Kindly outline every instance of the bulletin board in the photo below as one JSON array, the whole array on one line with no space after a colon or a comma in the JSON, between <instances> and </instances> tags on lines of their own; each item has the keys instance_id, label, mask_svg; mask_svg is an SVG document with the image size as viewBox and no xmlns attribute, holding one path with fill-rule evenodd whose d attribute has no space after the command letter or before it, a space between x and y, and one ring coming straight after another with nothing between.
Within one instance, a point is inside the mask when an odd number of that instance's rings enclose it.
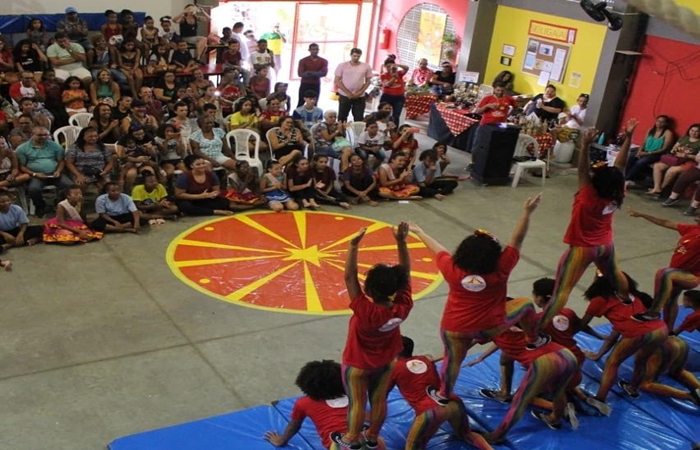
<instances>
[{"instance_id":1,"label":"bulletin board","mask_svg":"<svg viewBox=\"0 0 700 450\"><path fill-rule=\"evenodd\" d=\"M563 82L566 69L571 49L571 47L567 45L551 41L529 36L522 68L522 72L539 77L546 71L550 74L547 80L560 83Z\"/></svg>"}]
</instances>

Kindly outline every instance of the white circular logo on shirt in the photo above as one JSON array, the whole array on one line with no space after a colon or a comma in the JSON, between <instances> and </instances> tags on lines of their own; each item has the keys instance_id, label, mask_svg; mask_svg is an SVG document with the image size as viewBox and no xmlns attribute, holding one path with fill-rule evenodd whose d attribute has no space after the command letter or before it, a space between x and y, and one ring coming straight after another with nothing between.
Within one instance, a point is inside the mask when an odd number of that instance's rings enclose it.
<instances>
[{"instance_id":1,"label":"white circular logo on shirt","mask_svg":"<svg viewBox=\"0 0 700 450\"><path fill-rule=\"evenodd\" d=\"M487 285L485 281L481 276L477 275L469 275L465 277L461 280L462 286L467 290L473 292L479 292L485 289Z\"/></svg>"},{"instance_id":2,"label":"white circular logo on shirt","mask_svg":"<svg viewBox=\"0 0 700 450\"><path fill-rule=\"evenodd\" d=\"M345 396L334 399L326 400L325 402L329 407L338 409L347 407L349 403L348 398Z\"/></svg>"},{"instance_id":3,"label":"white circular logo on shirt","mask_svg":"<svg viewBox=\"0 0 700 450\"><path fill-rule=\"evenodd\" d=\"M407 362L406 365L409 371L415 374L420 374L424 373L428 370L428 366L423 361L414 359Z\"/></svg>"},{"instance_id":4,"label":"white circular logo on shirt","mask_svg":"<svg viewBox=\"0 0 700 450\"><path fill-rule=\"evenodd\" d=\"M565 316L561 315L558 315L554 317L552 321L554 328L560 331L565 331L569 329L570 325L569 319Z\"/></svg>"},{"instance_id":5,"label":"white circular logo on shirt","mask_svg":"<svg viewBox=\"0 0 700 450\"><path fill-rule=\"evenodd\" d=\"M404 321L400 318L393 318L379 328L380 333L381 332L387 332L392 330L398 327Z\"/></svg>"},{"instance_id":6,"label":"white circular logo on shirt","mask_svg":"<svg viewBox=\"0 0 700 450\"><path fill-rule=\"evenodd\" d=\"M604 209L602 213L604 215L606 215L614 213L618 208L616 204L614 203L609 203Z\"/></svg>"}]
</instances>

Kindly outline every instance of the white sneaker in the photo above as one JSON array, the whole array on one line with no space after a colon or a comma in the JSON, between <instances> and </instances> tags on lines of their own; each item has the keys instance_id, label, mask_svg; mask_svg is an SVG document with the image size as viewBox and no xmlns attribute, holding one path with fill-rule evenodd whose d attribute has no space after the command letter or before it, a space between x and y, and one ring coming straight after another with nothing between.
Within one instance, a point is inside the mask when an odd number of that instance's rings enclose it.
<instances>
[{"instance_id":1,"label":"white sneaker","mask_svg":"<svg viewBox=\"0 0 700 450\"><path fill-rule=\"evenodd\" d=\"M606 416L610 416L612 409L607 403L600 401L593 397L586 397L586 403L595 408L602 414Z\"/></svg>"},{"instance_id":2,"label":"white sneaker","mask_svg":"<svg viewBox=\"0 0 700 450\"><path fill-rule=\"evenodd\" d=\"M566 406L565 413L565 417L567 417L571 425L572 429L576 430L579 426L579 421L576 415L575 406L573 403L569 402Z\"/></svg>"}]
</instances>

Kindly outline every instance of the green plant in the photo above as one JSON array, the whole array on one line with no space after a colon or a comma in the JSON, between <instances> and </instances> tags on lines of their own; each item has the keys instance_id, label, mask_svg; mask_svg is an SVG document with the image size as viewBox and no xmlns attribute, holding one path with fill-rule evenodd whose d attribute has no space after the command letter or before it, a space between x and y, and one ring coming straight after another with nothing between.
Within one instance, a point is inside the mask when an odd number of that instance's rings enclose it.
<instances>
[{"instance_id":1,"label":"green plant","mask_svg":"<svg viewBox=\"0 0 700 450\"><path fill-rule=\"evenodd\" d=\"M459 37L454 33L446 33L448 34L444 34L442 39L442 43L446 43L459 44Z\"/></svg>"}]
</instances>

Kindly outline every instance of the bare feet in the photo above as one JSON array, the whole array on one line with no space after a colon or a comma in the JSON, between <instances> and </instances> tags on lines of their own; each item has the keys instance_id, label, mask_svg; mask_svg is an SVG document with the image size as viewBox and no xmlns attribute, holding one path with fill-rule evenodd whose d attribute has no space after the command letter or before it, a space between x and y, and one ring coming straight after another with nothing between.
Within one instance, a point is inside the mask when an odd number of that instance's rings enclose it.
<instances>
[{"instance_id":1,"label":"bare feet","mask_svg":"<svg viewBox=\"0 0 700 450\"><path fill-rule=\"evenodd\" d=\"M0 260L0 267L4 268L5 271L11 271L12 269L12 262L8 260Z\"/></svg>"},{"instance_id":2,"label":"bare feet","mask_svg":"<svg viewBox=\"0 0 700 450\"><path fill-rule=\"evenodd\" d=\"M436 194L434 197L436 200L441 201L445 199L446 197L445 195L441 194Z\"/></svg>"},{"instance_id":3,"label":"bare feet","mask_svg":"<svg viewBox=\"0 0 700 450\"><path fill-rule=\"evenodd\" d=\"M214 215L225 216L230 216L234 214L232 211L228 210L215 210L213 211Z\"/></svg>"},{"instance_id":4,"label":"bare feet","mask_svg":"<svg viewBox=\"0 0 700 450\"><path fill-rule=\"evenodd\" d=\"M41 241L42 240L38 238L35 238L27 240L27 246L29 246L30 247L35 245Z\"/></svg>"},{"instance_id":5,"label":"bare feet","mask_svg":"<svg viewBox=\"0 0 700 450\"><path fill-rule=\"evenodd\" d=\"M368 203L370 206L375 207L379 205L380 204L376 201L370 200Z\"/></svg>"},{"instance_id":6,"label":"bare feet","mask_svg":"<svg viewBox=\"0 0 700 450\"><path fill-rule=\"evenodd\" d=\"M339 205L340 206L344 209L348 210L352 208L348 202L340 202Z\"/></svg>"}]
</instances>

